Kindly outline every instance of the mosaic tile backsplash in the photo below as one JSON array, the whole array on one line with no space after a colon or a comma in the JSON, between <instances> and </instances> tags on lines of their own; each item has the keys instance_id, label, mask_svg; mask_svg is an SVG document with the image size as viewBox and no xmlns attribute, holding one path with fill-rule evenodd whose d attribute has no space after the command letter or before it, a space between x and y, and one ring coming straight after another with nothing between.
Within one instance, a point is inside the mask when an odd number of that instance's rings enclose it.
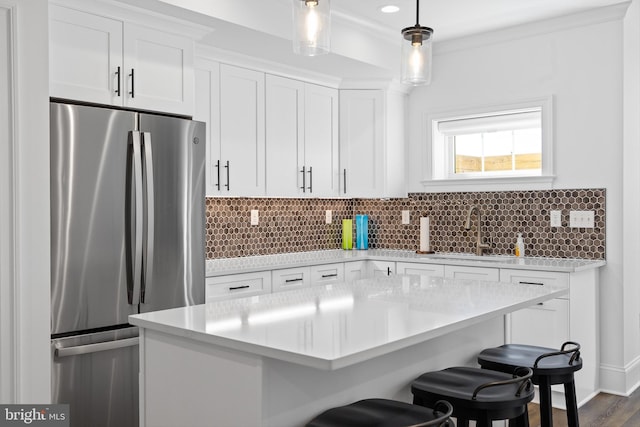
<instances>
[{"instance_id":1,"label":"mosaic tile backsplash","mask_svg":"<svg viewBox=\"0 0 640 427\"><path fill-rule=\"evenodd\" d=\"M357 213L369 215L368 233L369 247L375 249L417 250L419 246L419 224L421 215L430 217L430 237L431 249L437 252L459 252L474 253L478 221L475 213L471 218L471 230L465 230L464 225L469 208L475 204L480 208L483 219L481 226L482 236L488 239L491 247L486 254L513 254L517 233L523 233L526 256L566 258L605 259L605 237L606 193L604 189L564 189L560 190L442 193L410 193L407 198L389 199L299 199L277 198L206 198L206 258L213 259L332 249L339 249L341 245L341 219L354 218ZM569 228L569 211L594 211L594 229ZM551 210L560 210L562 214L562 227L550 227L550 214ZM259 210L259 225L250 226L250 212L253 208ZM402 225L402 210L410 210L410 224ZM332 210L332 224L325 224L325 212Z\"/></svg>"}]
</instances>

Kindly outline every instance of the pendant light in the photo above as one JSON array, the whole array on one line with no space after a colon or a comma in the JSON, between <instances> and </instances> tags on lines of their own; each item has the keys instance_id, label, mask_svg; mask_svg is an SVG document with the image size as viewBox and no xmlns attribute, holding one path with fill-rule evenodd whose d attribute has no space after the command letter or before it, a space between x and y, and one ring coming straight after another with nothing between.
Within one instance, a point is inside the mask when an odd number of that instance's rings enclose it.
<instances>
[{"instance_id":1,"label":"pendant light","mask_svg":"<svg viewBox=\"0 0 640 427\"><path fill-rule=\"evenodd\" d=\"M401 77L402 83L417 85L428 85L431 81L432 51L433 28L420 26L419 21L419 0L416 0L416 22L415 26L404 28L401 32L403 40L402 43L402 54Z\"/></svg>"},{"instance_id":2,"label":"pendant light","mask_svg":"<svg viewBox=\"0 0 640 427\"><path fill-rule=\"evenodd\" d=\"M312 56L329 53L330 47L330 32L331 28L330 5L330 0L292 0L293 4L293 49L296 54L308 56Z\"/></svg>"}]
</instances>

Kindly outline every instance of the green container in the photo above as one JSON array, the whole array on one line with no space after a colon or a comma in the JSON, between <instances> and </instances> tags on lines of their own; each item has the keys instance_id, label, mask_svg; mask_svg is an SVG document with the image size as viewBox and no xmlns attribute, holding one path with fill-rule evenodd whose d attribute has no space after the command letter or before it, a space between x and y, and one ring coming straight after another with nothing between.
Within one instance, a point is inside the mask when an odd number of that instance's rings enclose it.
<instances>
[{"instance_id":1,"label":"green container","mask_svg":"<svg viewBox=\"0 0 640 427\"><path fill-rule=\"evenodd\" d=\"M342 249L347 250L351 250L353 246L352 236L353 228L353 223L351 219L342 219Z\"/></svg>"}]
</instances>

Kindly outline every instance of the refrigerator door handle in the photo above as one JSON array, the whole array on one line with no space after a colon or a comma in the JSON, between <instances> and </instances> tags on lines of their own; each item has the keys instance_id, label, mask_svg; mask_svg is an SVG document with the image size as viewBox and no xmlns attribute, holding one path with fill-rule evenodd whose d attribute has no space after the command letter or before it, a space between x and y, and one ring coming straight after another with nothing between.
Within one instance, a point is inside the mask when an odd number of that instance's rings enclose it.
<instances>
[{"instance_id":1,"label":"refrigerator door handle","mask_svg":"<svg viewBox=\"0 0 640 427\"><path fill-rule=\"evenodd\" d=\"M154 183L153 160L153 155L151 139L151 132L144 132L142 135L142 146L144 155L143 172L143 181L144 191L146 195L145 212L146 223L144 229L143 264L144 268L140 296L140 302L144 304L146 292L151 289L153 267L154 251L154 235L155 219L154 210L155 202Z\"/></svg>"},{"instance_id":2,"label":"refrigerator door handle","mask_svg":"<svg viewBox=\"0 0 640 427\"><path fill-rule=\"evenodd\" d=\"M135 198L135 203L133 207L135 216L134 227L135 237L132 250L133 256L133 289L128 293L129 299L129 304L136 305L140 303L142 259L143 219L143 199L141 147L140 132L132 130L129 134L129 142L132 146L133 162L132 161Z\"/></svg>"},{"instance_id":3,"label":"refrigerator door handle","mask_svg":"<svg viewBox=\"0 0 640 427\"><path fill-rule=\"evenodd\" d=\"M139 337L129 338L92 344L69 347L60 347L56 343L55 350L55 357L64 357L81 355L116 349L125 347L134 346L139 344Z\"/></svg>"}]
</instances>

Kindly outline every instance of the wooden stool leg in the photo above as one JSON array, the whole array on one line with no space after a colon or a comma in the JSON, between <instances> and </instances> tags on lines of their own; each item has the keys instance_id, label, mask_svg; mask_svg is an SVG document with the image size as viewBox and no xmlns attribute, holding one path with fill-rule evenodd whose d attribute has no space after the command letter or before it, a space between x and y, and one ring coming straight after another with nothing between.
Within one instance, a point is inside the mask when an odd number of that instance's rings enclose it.
<instances>
[{"instance_id":1,"label":"wooden stool leg","mask_svg":"<svg viewBox=\"0 0 640 427\"><path fill-rule=\"evenodd\" d=\"M541 427L553 427L552 414L551 390L551 386L547 377L541 376L539 379L540 410L541 423Z\"/></svg>"},{"instance_id":2,"label":"wooden stool leg","mask_svg":"<svg viewBox=\"0 0 640 427\"><path fill-rule=\"evenodd\" d=\"M572 377L571 381L564 384L565 393L565 397L567 416L568 427L579 427L579 422L577 406L575 387L575 383Z\"/></svg>"}]
</instances>

